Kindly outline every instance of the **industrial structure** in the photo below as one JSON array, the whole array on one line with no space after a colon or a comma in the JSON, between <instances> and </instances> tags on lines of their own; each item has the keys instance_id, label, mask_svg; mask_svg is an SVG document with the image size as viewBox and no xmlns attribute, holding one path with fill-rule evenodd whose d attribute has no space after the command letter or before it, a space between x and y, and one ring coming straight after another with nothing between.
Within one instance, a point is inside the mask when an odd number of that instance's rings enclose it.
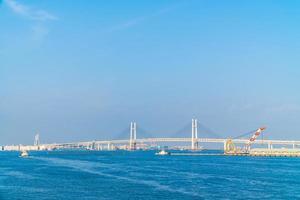
<instances>
[{"instance_id":1,"label":"industrial structure","mask_svg":"<svg viewBox=\"0 0 300 200\"><path fill-rule=\"evenodd\" d=\"M259 136L266 128L265 127L257 129L250 139L246 142L243 148L237 148L234 143L232 139L228 139L225 144L224 151L224 153L230 155L234 155L249 154L250 152L250 148L251 146Z\"/></svg>"},{"instance_id":2,"label":"industrial structure","mask_svg":"<svg viewBox=\"0 0 300 200\"><path fill-rule=\"evenodd\" d=\"M295 142L292 144L292 148L273 148L273 143L275 142L269 142L268 144L268 148L255 148L251 149L251 146L266 128L262 126L262 128L257 129L249 140L245 144L242 148L240 147L236 147L233 140L232 139L228 139L225 144L224 149L224 153L225 155L244 156L275 156L296 157L300 157L300 150L299 148L295 148L296 143Z\"/></svg>"}]
</instances>

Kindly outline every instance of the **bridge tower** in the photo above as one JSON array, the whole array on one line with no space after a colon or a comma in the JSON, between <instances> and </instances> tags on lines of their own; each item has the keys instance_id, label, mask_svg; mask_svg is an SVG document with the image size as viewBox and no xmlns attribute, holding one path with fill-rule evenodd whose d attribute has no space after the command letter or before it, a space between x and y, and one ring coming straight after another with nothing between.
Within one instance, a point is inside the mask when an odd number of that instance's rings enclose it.
<instances>
[{"instance_id":1,"label":"bridge tower","mask_svg":"<svg viewBox=\"0 0 300 200\"><path fill-rule=\"evenodd\" d=\"M40 143L39 134L36 134L34 140L34 146L39 146Z\"/></svg>"},{"instance_id":2,"label":"bridge tower","mask_svg":"<svg viewBox=\"0 0 300 200\"><path fill-rule=\"evenodd\" d=\"M129 146L129 150L136 150L136 145L137 133L137 129L136 122L131 122L130 127L130 137Z\"/></svg>"},{"instance_id":3,"label":"bridge tower","mask_svg":"<svg viewBox=\"0 0 300 200\"><path fill-rule=\"evenodd\" d=\"M193 150L197 150L198 148L198 124L197 119L192 119L192 132L191 145L191 149Z\"/></svg>"},{"instance_id":4,"label":"bridge tower","mask_svg":"<svg viewBox=\"0 0 300 200\"><path fill-rule=\"evenodd\" d=\"M34 140L34 146L37 146L37 149L40 150L39 144L40 146L40 141L39 134L36 134Z\"/></svg>"}]
</instances>

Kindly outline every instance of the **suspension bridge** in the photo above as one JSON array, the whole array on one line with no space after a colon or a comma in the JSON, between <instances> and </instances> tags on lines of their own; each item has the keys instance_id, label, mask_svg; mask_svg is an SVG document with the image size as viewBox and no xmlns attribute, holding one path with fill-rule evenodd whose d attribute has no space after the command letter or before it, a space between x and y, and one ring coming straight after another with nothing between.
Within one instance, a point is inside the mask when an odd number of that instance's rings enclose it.
<instances>
[{"instance_id":1,"label":"suspension bridge","mask_svg":"<svg viewBox=\"0 0 300 200\"><path fill-rule=\"evenodd\" d=\"M204 145L208 143L215 144L219 144L220 147L225 149L228 138L216 138L217 134L210 131L214 138L206 137L201 137L199 131L199 124L197 119L192 119L191 128L190 137L138 137L138 130L136 122L130 122L130 129L128 135L128 139L97 140L89 141L62 143L41 144L40 141L39 134L36 135L34 141L34 145L10 145L2 146L0 150L9 151L36 150L48 150L71 149L101 150L117 150L119 149L132 151L140 149L148 149L152 147L156 148L160 146L160 144L167 144L172 146L174 143L178 144L183 145L184 149L192 150L196 151L202 149ZM300 141L296 140L274 140L258 139L253 141L253 145L258 144L267 146L268 149L272 149L274 145L288 145L294 149L300 147ZM235 144L246 145L249 141L249 139L235 138L230 140Z\"/></svg>"}]
</instances>

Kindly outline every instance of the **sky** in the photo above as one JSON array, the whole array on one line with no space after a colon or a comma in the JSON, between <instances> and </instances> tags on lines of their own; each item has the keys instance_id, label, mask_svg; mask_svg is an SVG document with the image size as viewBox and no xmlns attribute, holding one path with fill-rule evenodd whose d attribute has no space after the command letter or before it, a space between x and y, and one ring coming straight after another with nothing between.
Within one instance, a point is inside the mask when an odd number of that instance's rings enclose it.
<instances>
[{"instance_id":1,"label":"sky","mask_svg":"<svg viewBox=\"0 0 300 200\"><path fill-rule=\"evenodd\" d=\"M159 1L121 0L75 0L1 0L0 8L0 144L32 144L35 133L40 133L41 143L96 140L97 139L114 139L128 128L131 121L136 121L138 126L157 137L170 136L180 130L194 118L222 137L234 137L263 126L267 127L265 138L276 139L300 139L300 79L300 38L300 2L295 0L225 0L163 0ZM191 136L189 132L181 136L185 137Z\"/></svg>"}]
</instances>

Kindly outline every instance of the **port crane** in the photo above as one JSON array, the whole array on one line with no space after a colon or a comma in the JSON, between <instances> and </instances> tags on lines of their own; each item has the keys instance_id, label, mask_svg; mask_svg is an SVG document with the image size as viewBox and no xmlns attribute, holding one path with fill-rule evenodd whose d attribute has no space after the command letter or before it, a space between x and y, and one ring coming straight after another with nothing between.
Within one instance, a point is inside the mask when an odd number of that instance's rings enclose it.
<instances>
[{"instance_id":1,"label":"port crane","mask_svg":"<svg viewBox=\"0 0 300 200\"><path fill-rule=\"evenodd\" d=\"M265 127L261 127L260 129L259 127L251 137L249 140L241 150L241 148L237 148L233 142L232 139L228 139L226 142L225 147L225 154L249 154L251 145L254 143L254 142L266 128Z\"/></svg>"}]
</instances>

